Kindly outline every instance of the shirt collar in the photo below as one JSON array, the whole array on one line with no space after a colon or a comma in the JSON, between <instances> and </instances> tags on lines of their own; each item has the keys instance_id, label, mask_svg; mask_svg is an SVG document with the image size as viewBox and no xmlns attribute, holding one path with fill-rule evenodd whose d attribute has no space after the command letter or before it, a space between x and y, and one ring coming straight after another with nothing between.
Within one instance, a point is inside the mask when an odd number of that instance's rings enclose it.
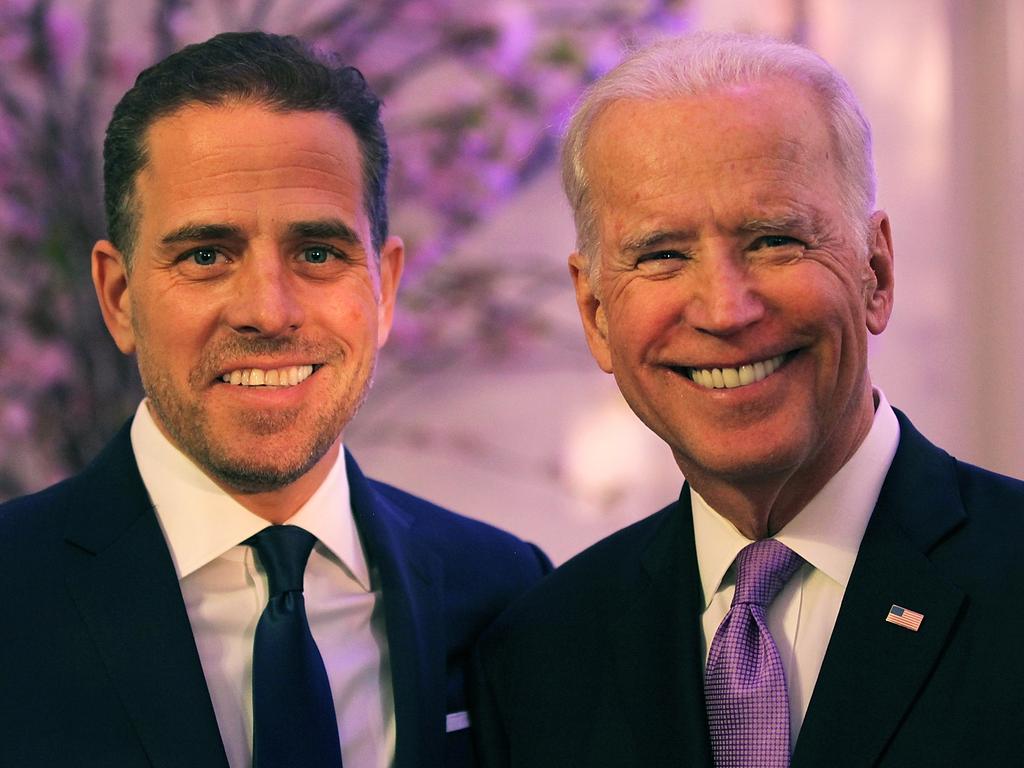
<instances>
[{"instance_id":1,"label":"shirt collar","mask_svg":"<svg viewBox=\"0 0 1024 768\"><path fill-rule=\"evenodd\" d=\"M131 441L139 471L154 507L180 580L220 556L238 557L244 554L230 552L237 545L269 525L267 521L251 512L222 490L188 457L169 441L156 424L144 400L138 407L131 429ZM312 533L319 541L365 590L370 591L369 571L352 513L343 448L324 481L305 504L287 521Z\"/></svg>"},{"instance_id":2,"label":"shirt collar","mask_svg":"<svg viewBox=\"0 0 1024 768\"><path fill-rule=\"evenodd\" d=\"M899 424L892 409L881 390L874 389L877 404L872 425L868 434L852 456L805 507L774 538L785 544L812 566L846 589L861 541L899 442ZM691 486L690 490L697 555L706 608L710 604L739 551L751 542L727 520L719 514Z\"/></svg>"}]
</instances>

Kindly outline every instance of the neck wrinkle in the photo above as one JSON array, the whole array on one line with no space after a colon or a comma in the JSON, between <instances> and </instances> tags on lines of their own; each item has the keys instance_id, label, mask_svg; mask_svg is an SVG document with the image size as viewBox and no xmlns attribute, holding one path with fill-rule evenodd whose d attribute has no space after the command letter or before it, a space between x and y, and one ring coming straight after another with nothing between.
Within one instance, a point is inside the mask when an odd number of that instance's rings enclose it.
<instances>
[{"instance_id":1,"label":"neck wrinkle","mask_svg":"<svg viewBox=\"0 0 1024 768\"><path fill-rule=\"evenodd\" d=\"M773 536L783 529L818 493L855 453L869 433L874 419L875 399L868 381L867 406L858 417L862 422L856 432L856 439L839 451L826 444L814 459L790 470L749 478L719 478L709 473L702 473L699 467L689 465L685 458L674 452L677 464L693 488L721 515L748 539L756 540Z\"/></svg>"}]
</instances>

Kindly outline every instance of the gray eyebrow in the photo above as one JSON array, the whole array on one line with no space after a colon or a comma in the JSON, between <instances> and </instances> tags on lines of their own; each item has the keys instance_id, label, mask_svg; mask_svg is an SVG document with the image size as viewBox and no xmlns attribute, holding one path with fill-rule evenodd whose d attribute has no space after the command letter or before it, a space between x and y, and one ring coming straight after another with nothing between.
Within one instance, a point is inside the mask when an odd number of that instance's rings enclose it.
<instances>
[{"instance_id":1,"label":"gray eyebrow","mask_svg":"<svg viewBox=\"0 0 1024 768\"><path fill-rule=\"evenodd\" d=\"M621 244L621 248L626 251L643 251L663 244L667 242L676 242L693 238L693 233L685 230L656 230L656 231L634 238L628 239Z\"/></svg>"},{"instance_id":2,"label":"gray eyebrow","mask_svg":"<svg viewBox=\"0 0 1024 768\"><path fill-rule=\"evenodd\" d=\"M750 219L740 224L739 231L746 233L769 232L778 232L795 230L800 231L817 231L818 216L810 216L803 213L789 213L777 217Z\"/></svg>"},{"instance_id":3,"label":"gray eyebrow","mask_svg":"<svg viewBox=\"0 0 1024 768\"><path fill-rule=\"evenodd\" d=\"M788 213L780 216L745 220L738 228L739 232L749 234L761 232L806 231L816 231L817 217L799 213ZM670 230L658 230L624 241L621 246L624 251L642 251L657 247L666 243L691 240L695 238L695 234L689 230L674 229Z\"/></svg>"}]
</instances>

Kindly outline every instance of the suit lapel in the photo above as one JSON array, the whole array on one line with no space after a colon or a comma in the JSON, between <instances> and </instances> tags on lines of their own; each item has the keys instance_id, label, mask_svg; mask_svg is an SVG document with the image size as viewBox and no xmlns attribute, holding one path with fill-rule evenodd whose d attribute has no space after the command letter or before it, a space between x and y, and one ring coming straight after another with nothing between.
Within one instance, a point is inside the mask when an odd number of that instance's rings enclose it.
<instances>
[{"instance_id":1,"label":"suit lapel","mask_svg":"<svg viewBox=\"0 0 1024 768\"><path fill-rule=\"evenodd\" d=\"M66 536L65 569L68 590L88 629L144 749L155 768L178 766L226 768L227 762L173 563L135 463L127 425L91 467L79 478L81 514L73 515Z\"/></svg>"},{"instance_id":2,"label":"suit lapel","mask_svg":"<svg viewBox=\"0 0 1024 768\"><path fill-rule=\"evenodd\" d=\"M446 653L443 618L444 612L442 568L437 556L414 538L409 517L399 508L376 492L362 474L351 455L346 452L346 463L354 516L372 567L378 570L383 595L397 730L395 768L412 768L443 763L445 723Z\"/></svg>"},{"instance_id":3,"label":"suit lapel","mask_svg":"<svg viewBox=\"0 0 1024 768\"><path fill-rule=\"evenodd\" d=\"M688 486L684 486L679 503L668 509L640 559L640 567L636 580L623 579L622 617L612 626L612 639L623 709L636 735L637 765L711 766L703 692L703 659L700 634L700 616L703 606L701 584L698 572Z\"/></svg>"},{"instance_id":4,"label":"suit lapel","mask_svg":"<svg viewBox=\"0 0 1024 768\"><path fill-rule=\"evenodd\" d=\"M898 411L901 430L900 444L862 542L792 760L792 766L863 766L875 763L941 655L964 602L964 594L936 571L926 555L933 545L962 523L964 518L952 462L946 454L929 444ZM893 603L925 616L917 633L884 621Z\"/></svg>"}]
</instances>

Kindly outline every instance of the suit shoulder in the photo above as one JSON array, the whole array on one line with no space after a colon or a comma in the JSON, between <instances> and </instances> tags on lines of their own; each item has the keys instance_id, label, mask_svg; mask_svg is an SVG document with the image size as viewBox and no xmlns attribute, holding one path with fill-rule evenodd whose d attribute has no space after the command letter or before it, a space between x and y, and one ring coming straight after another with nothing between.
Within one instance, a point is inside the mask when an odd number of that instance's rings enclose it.
<instances>
[{"instance_id":1,"label":"suit shoulder","mask_svg":"<svg viewBox=\"0 0 1024 768\"><path fill-rule=\"evenodd\" d=\"M1020 511L1024 511L1024 480L1007 476L957 460L955 460L957 474L960 486L966 500L981 495L997 499Z\"/></svg>"},{"instance_id":2,"label":"suit shoulder","mask_svg":"<svg viewBox=\"0 0 1024 768\"><path fill-rule=\"evenodd\" d=\"M889 474L914 478L918 486L913 488L914 492L923 491L948 483L949 473L951 469L964 500L968 501L975 497L997 496L1001 499L1019 504L1024 495L1024 480L1010 477L962 461L928 440L913 424L902 411L892 408L898 419L900 434L899 446Z\"/></svg>"},{"instance_id":3,"label":"suit shoulder","mask_svg":"<svg viewBox=\"0 0 1024 768\"><path fill-rule=\"evenodd\" d=\"M0 542L10 547L19 547L23 545L25 538L53 531L59 530L73 504L75 496L75 478L69 478L36 492L10 500L0 505Z\"/></svg>"},{"instance_id":4,"label":"suit shoulder","mask_svg":"<svg viewBox=\"0 0 1024 768\"><path fill-rule=\"evenodd\" d=\"M78 484L71 478L32 494L17 498L0 505L0 583L22 596L42 594L53 600L54 590L60 581L54 564L59 562L65 547L65 534L70 520L78 508Z\"/></svg>"},{"instance_id":5,"label":"suit shoulder","mask_svg":"<svg viewBox=\"0 0 1024 768\"><path fill-rule=\"evenodd\" d=\"M1024 534L1024 481L996 473L989 470L954 460L960 501L973 529L985 537L987 546L992 547L993 553L1005 550L1008 559L1017 560L1016 551Z\"/></svg>"},{"instance_id":6,"label":"suit shoulder","mask_svg":"<svg viewBox=\"0 0 1024 768\"><path fill-rule=\"evenodd\" d=\"M370 480L370 485L380 504L387 504L408 529L408 536L421 548L426 550L439 569L439 584L444 590L444 621L449 640L450 655L455 647L465 654L482 632L513 600L537 584L552 568L550 561L538 547L498 528L458 514L387 484Z\"/></svg>"},{"instance_id":7,"label":"suit shoulder","mask_svg":"<svg viewBox=\"0 0 1024 768\"><path fill-rule=\"evenodd\" d=\"M390 502L409 518L419 538L446 561L446 567L458 569L461 564L470 569L478 570L481 564L489 563L492 568L505 568L511 566L531 579L549 571L552 567L549 559L537 546L495 526L454 512L413 494L386 483L368 478L368 482L377 494Z\"/></svg>"},{"instance_id":8,"label":"suit shoulder","mask_svg":"<svg viewBox=\"0 0 1024 768\"><path fill-rule=\"evenodd\" d=\"M664 525L668 522L671 514L679 506L674 503L613 533L595 543L574 556L556 570L563 579L570 583L580 580L589 580L594 577L621 579L621 570L631 570L637 559Z\"/></svg>"},{"instance_id":9,"label":"suit shoulder","mask_svg":"<svg viewBox=\"0 0 1024 768\"><path fill-rule=\"evenodd\" d=\"M560 566L535 588L518 600L502 615L488 634L494 642L500 637L529 633L560 632L574 624L587 625L600 620L615 595L632 592L645 577L640 561L655 538L669 523L679 505L675 503L610 535L587 548Z\"/></svg>"},{"instance_id":10,"label":"suit shoulder","mask_svg":"<svg viewBox=\"0 0 1024 768\"><path fill-rule=\"evenodd\" d=\"M125 488L131 488L136 495L145 494L136 467L129 438L130 420L121 429L96 457L80 472L37 492L17 498L0 505L0 540L11 546L19 546L17 535L50 535L57 532L62 538L68 522L76 515L89 512L91 507L122 495Z\"/></svg>"}]
</instances>

